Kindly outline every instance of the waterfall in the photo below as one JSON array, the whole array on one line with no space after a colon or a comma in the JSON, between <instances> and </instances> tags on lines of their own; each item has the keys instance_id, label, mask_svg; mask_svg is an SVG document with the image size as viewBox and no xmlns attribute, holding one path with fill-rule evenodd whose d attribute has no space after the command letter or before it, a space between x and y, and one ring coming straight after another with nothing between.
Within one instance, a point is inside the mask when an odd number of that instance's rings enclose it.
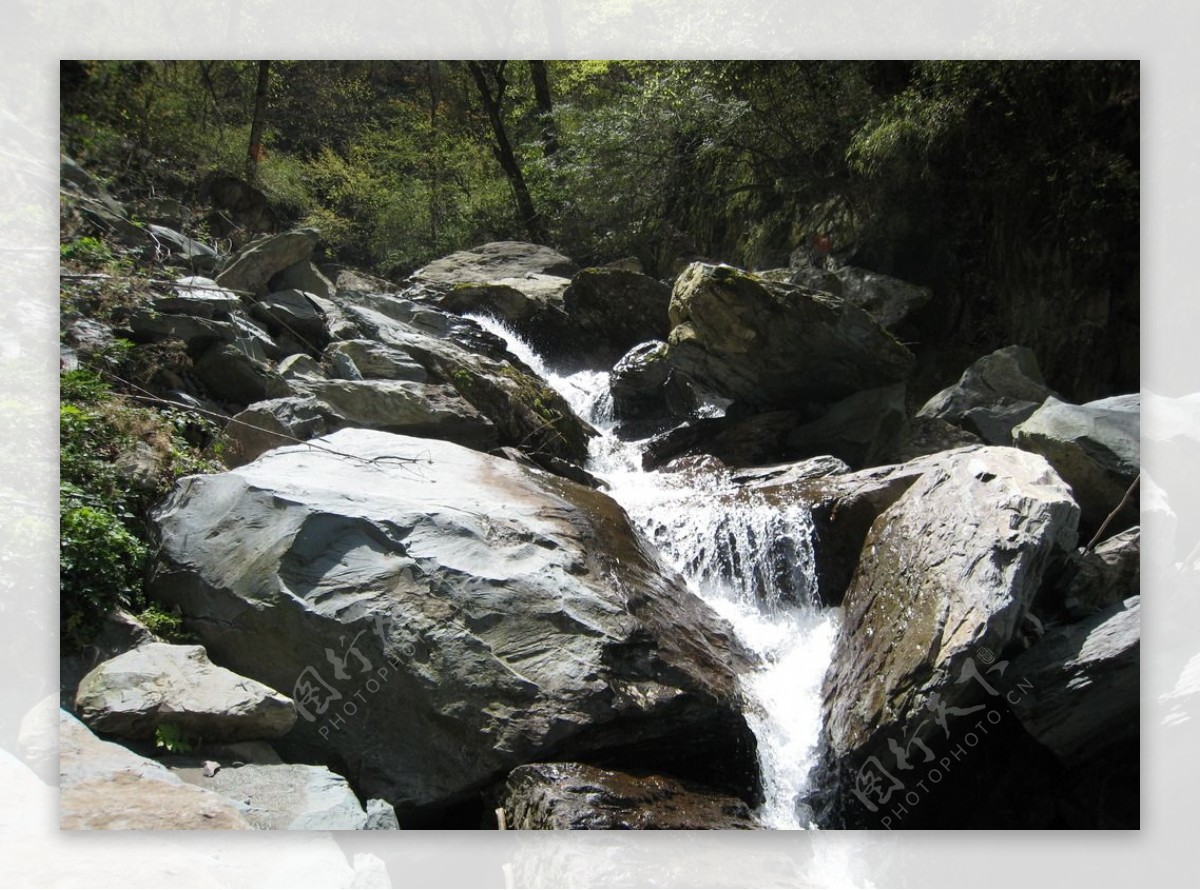
<instances>
[{"instance_id":1,"label":"waterfall","mask_svg":"<svg viewBox=\"0 0 1200 890\"><path fill-rule=\"evenodd\" d=\"M583 371L568 375L557 374L521 337L493 317L471 316L472 320L507 343L507 349L537 373L601 433L592 440L587 470L609 484L609 494L623 507L634 524L684 578L695 593L731 625L739 641L760 658L761 669L741 678L747 721L757 740L765 800L757 814L765 828L794 829L814 827L796 808L815 760L821 713L821 682L830 658L836 627L836 611L816 606L810 514L804 504L778 504L733 482L726 471L703 464L675 471L641 469L641 442L624 442L614 434L607 371Z\"/></svg>"}]
</instances>

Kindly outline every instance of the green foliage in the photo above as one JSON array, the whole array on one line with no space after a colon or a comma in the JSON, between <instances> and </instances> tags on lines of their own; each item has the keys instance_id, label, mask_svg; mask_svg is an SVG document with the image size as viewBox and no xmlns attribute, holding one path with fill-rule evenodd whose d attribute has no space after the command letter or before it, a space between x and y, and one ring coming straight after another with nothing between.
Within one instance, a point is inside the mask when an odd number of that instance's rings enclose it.
<instances>
[{"instance_id":1,"label":"green foliage","mask_svg":"<svg viewBox=\"0 0 1200 890\"><path fill-rule=\"evenodd\" d=\"M193 745L184 731L174 724L164 723L156 727L155 736L156 747L160 747L173 754L187 754L193 750Z\"/></svg>"},{"instance_id":2,"label":"green foliage","mask_svg":"<svg viewBox=\"0 0 1200 890\"><path fill-rule=\"evenodd\" d=\"M178 616L164 611L157 604L151 603L134 617L156 636L171 643L186 643L195 641L194 636L182 629L182 620Z\"/></svg>"},{"instance_id":3,"label":"green foliage","mask_svg":"<svg viewBox=\"0 0 1200 890\"><path fill-rule=\"evenodd\" d=\"M145 515L180 475L218 470L215 461L187 439L201 430L200 442L213 433L212 424L177 409L158 411L126 402L94 369L85 367L61 375L60 434L60 561L61 633L68 649L85 646L107 612L116 607L136 610L144 607L143 578L150 552Z\"/></svg>"},{"instance_id":4,"label":"green foliage","mask_svg":"<svg viewBox=\"0 0 1200 890\"><path fill-rule=\"evenodd\" d=\"M63 260L77 262L87 267L101 267L110 263L115 259L114 255L107 245L93 237L85 236L60 246L60 255Z\"/></svg>"}]
</instances>

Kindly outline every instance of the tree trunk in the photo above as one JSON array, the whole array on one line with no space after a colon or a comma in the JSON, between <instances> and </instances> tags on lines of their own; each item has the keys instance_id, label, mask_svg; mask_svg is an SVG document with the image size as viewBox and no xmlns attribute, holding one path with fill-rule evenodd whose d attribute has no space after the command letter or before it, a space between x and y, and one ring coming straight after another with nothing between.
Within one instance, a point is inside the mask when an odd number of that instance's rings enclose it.
<instances>
[{"instance_id":1,"label":"tree trunk","mask_svg":"<svg viewBox=\"0 0 1200 890\"><path fill-rule=\"evenodd\" d=\"M255 100L246 166L246 181L253 185L257 180L257 168L258 162L265 154L261 143L266 110L269 81L270 61L258 61L258 73Z\"/></svg>"},{"instance_id":2,"label":"tree trunk","mask_svg":"<svg viewBox=\"0 0 1200 890\"><path fill-rule=\"evenodd\" d=\"M545 158L550 159L555 155L558 149L557 133L553 117L553 106L545 60L529 60L529 66L534 88L538 115L541 125L541 138Z\"/></svg>"},{"instance_id":3,"label":"tree trunk","mask_svg":"<svg viewBox=\"0 0 1200 890\"><path fill-rule=\"evenodd\" d=\"M493 151L513 190L519 213L532 241L544 243L548 240L542 219L536 211L526 183L504 126L502 114L504 95L508 84L504 77L505 61L482 63L471 61L466 63L473 77L489 120L495 141ZM488 65L488 72L484 70L483 65ZM492 83L488 83L490 73Z\"/></svg>"}]
</instances>

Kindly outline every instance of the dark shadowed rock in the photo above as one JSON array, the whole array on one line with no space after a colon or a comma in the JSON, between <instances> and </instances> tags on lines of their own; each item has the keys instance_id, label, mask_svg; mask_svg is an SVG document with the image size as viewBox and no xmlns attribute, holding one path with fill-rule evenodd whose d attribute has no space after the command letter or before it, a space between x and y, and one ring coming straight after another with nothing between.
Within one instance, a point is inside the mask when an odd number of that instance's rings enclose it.
<instances>
[{"instance_id":1,"label":"dark shadowed rock","mask_svg":"<svg viewBox=\"0 0 1200 890\"><path fill-rule=\"evenodd\" d=\"M294 444L324 435L332 430L335 422L332 410L328 405L310 396L289 396L255 403L233 417L224 431L229 444L224 456L225 463L232 468L250 462L271 449Z\"/></svg>"},{"instance_id":2,"label":"dark shadowed rock","mask_svg":"<svg viewBox=\"0 0 1200 890\"><path fill-rule=\"evenodd\" d=\"M643 274L610 267L584 269L574 276L563 298L570 334L556 352L564 357L582 359L587 363L609 367L636 345L651 340L665 340L672 329L667 310L671 300L671 289L660 281Z\"/></svg>"},{"instance_id":3,"label":"dark shadowed rock","mask_svg":"<svg viewBox=\"0 0 1200 890\"><path fill-rule=\"evenodd\" d=\"M833 405L814 420L807 413L796 411L772 411L755 414L693 419L651 439L642 450L645 468L654 468L683 455L709 454L731 467L746 467L829 455L856 468L877 464L893 453L905 424L904 385L898 385L857 393Z\"/></svg>"},{"instance_id":4,"label":"dark shadowed rock","mask_svg":"<svg viewBox=\"0 0 1200 890\"><path fill-rule=\"evenodd\" d=\"M185 783L158 762L136 755L116 744L99 740L83 723L61 710L59 729L59 827L65 830L95 829L228 829L247 830L252 828L234 803L221 795Z\"/></svg>"},{"instance_id":5,"label":"dark shadowed rock","mask_svg":"<svg viewBox=\"0 0 1200 890\"><path fill-rule=\"evenodd\" d=\"M1041 641L1012 661L1011 674L1022 682L1022 694L1011 703L1014 712L1032 736L1068 763L1077 764L1096 757L1108 749L1138 738L1139 730L1140 630L1140 596L1136 595L1080 622L1051 630Z\"/></svg>"},{"instance_id":6,"label":"dark shadowed rock","mask_svg":"<svg viewBox=\"0 0 1200 890\"><path fill-rule=\"evenodd\" d=\"M755 785L754 743L739 709L736 675L752 663L723 622L656 561L615 503L598 492L448 443L349 429L315 442L331 452L301 447L278 449L228 474L186 478L155 516L163 548L153 587L156 598L182 609L186 624L222 663L262 682L292 690L302 718L284 741L292 758L347 764L347 777L366 794L391 800L401 813L432 815L464 800L522 763L559 757L628 756L643 766L707 780L751 796Z\"/></svg>"},{"instance_id":7,"label":"dark shadowed rock","mask_svg":"<svg viewBox=\"0 0 1200 890\"><path fill-rule=\"evenodd\" d=\"M1074 557L1074 570L1063 591L1065 609L1072 617L1081 618L1109 608L1137 594L1140 589L1141 541L1140 528L1136 527L1111 537L1097 545L1093 551L1081 551Z\"/></svg>"},{"instance_id":8,"label":"dark shadowed rock","mask_svg":"<svg viewBox=\"0 0 1200 890\"><path fill-rule=\"evenodd\" d=\"M842 298L865 310L882 325L890 330L895 330L906 322L932 298L932 289L879 273L850 266L843 266L834 271L842 285Z\"/></svg>"},{"instance_id":9,"label":"dark shadowed rock","mask_svg":"<svg viewBox=\"0 0 1200 890\"><path fill-rule=\"evenodd\" d=\"M958 382L931 397L917 413L917 417L936 418L964 427L988 444L1012 445L1012 428L1029 417L1052 392L1045 384L1033 350L1020 346L1008 346L983 357L967 368Z\"/></svg>"},{"instance_id":10,"label":"dark shadowed rock","mask_svg":"<svg viewBox=\"0 0 1200 890\"><path fill-rule=\"evenodd\" d=\"M330 337L324 316L307 293L292 289L272 292L251 302L250 307L251 314L263 323L275 337L288 334L301 339L315 350L323 347Z\"/></svg>"},{"instance_id":11,"label":"dark shadowed rock","mask_svg":"<svg viewBox=\"0 0 1200 890\"><path fill-rule=\"evenodd\" d=\"M639 830L752 829L758 827L747 804L738 798L694 787L662 775L636 775L575 763L551 763L520 766L509 775L502 802L511 830Z\"/></svg>"},{"instance_id":12,"label":"dark shadowed rock","mask_svg":"<svg viewBox=\"0 0 1200 890\"><path fill-rule=\"evenodd\" d=\"M616 363L610 375L610 389L612 396L614 416L623 420L638 419L667 413L666 385L672 370L667 358L667 344L660 340L653 340L636 345Z\"/></svg>"},{"instance_id":13,"label":"dark shadowed rock","mask_svg":"<svg viewBox=\"0 0 1200 890\"><path fill-rule=\"evenodd\" d=\"M207 389L209 395L221 401L238 405L248 405L261 401L284 397L290 394L288 383L266 363L251 357L234 345L227 343L218 343L207 350L195 364L195 374Z\"/></svg>"},{"instance_id":14,"label":"dark shadowed rock","mask_svg":"<svg viewBox=\"0 0 1200 890\"><path fill-rule=\"evenodd\" d=\"M704 388L758 409L791 408L811 402L826 403L866 390L904 381L915 367L914 356L862 310L835 297L794 286L770 282L731 267L694 263L677 279L670 302L670 361L677 370Z\"/></svg>"},{"instance_id":15,"label":"dark shadowed rock","mask_svg":"<svg viewBox=\"0 0 1200 890\"><path fill-rule=\"evenodd\" d=\"M158 726L169 723L191 736L213 741L274 738L285 734L297 719L290 699L259 683L212 664L202 646L183 646L154 642L146 643L99 665L81 680L75 699L76 712L95 731L130 739L153 739Z\"/></svg>"}]
</instances>

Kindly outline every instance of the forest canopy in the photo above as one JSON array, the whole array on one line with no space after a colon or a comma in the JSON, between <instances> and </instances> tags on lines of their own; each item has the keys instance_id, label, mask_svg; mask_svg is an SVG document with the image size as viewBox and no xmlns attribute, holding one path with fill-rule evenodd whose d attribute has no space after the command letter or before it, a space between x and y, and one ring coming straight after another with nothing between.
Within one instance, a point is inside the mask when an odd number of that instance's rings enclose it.
<instances>
[{"instance_id":1,"label":"forest canopy","mask_svg":"<svg viewBox=\"0 0 1200 890\"><path fill-rule=\"evenodd\" d=\"M652 275L670 276L689 260L706 258L758 269L787 265L793 252L820 236L837 258L933 287L940 335L961 334L978 346L1030 343L1054 374L1039 331L1083 324L1085 340L1114 325L1135 341L1134 351L1096 342L1114 354L1109 383L1117 388L1135 388L1139 217L1139 63L1088 61L269 61L64 61L62 71L62 151L109 175L112 189L189 196L218 174L252 180L282 223L318 226L327 256L398 280L435 257L489 240L520 239L549 244L587 265L635 255ZM220 233L195 231L184 234L210 241ZM1058 308L1029 313L1030 301Z\"/></svg>"}]
</instances>

